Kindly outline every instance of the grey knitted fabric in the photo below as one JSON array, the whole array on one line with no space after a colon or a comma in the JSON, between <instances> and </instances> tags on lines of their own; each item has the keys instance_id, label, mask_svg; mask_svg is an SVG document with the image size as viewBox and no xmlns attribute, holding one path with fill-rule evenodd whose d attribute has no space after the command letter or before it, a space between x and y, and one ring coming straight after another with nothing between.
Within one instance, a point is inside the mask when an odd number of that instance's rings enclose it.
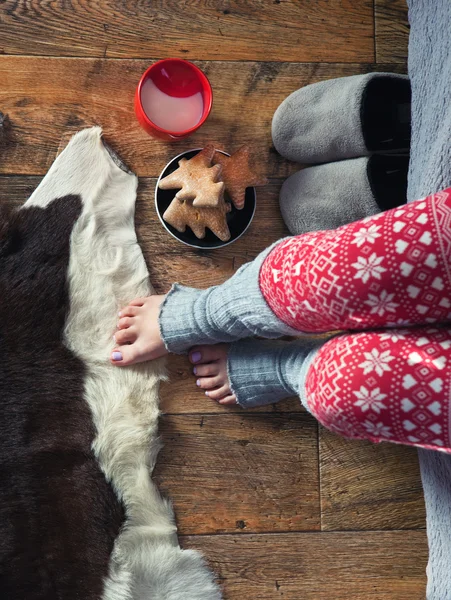
<instances>
[{"instance_id":1,"label":"grey knitted fabric","mask_svg":"<svg viewBox=\"0 0 451 600\"><path fill-rule=\"evenodd\" d=\"M276 111L272 123L272 135L275 148L283 156L291 160L306 164L322 163L368 155L370 151L367 146L362 125L362 100L369 82L377 78L400 79L408 79L404 76L382 73L368 73L368 74L328 80L306 86L296 91L286 98Z\"/></svg>"},{"instance_id":2,"label":"grey knitted fabric","mask_svg":"<svg viewBox=\"0 0 451 600\"><path fill-rule=\"evenodd\" d=\"M221 285L202 290L186 287L176 284L172 287L160 309L159 323L161 336L168 351L175 353L183 353L196 344L215 344L221 342L232 342L246 337L259 336L272 339L287 335L299 335L299 332L290 327L277 318L266 302L259 288L259 274L261 266L267 256L280 240L260 254L255 260L242 266L231 278Z\"/></svg>"},{"instance_id":3,"label":"grey knitted fabric","mask_svg":"<svg viewBox=\"0 0 451 600\"><path fill-rule=\"evenodd\" d=\"M409 71L412 87L412 138L408 196L410 201L451 186L451 78L451 39L449 33L451 18L451 3L447 0L409 0L409 15L411 27L409 46ZM427 600L451 600L451 455L419 449L420 466L425 496L429 549Z\"/></svg>"},{"instance_id":4,"label":"grey knitted fabric","mask_svg":"<svg viewBox=\"0 0 451 600\"><path fill-rule=\"evenodd\" d=\"M318 348L322 346L328 338L324 336L306 336L291 342L281 341L242 340L231 344L228 356L228 374L232 391L237 398L238 404L244 408L250 408L274 403L291 396L298 395L303 403L305 408L308 409L303 387L306 374Z\"/></svg>"}]
</instances>

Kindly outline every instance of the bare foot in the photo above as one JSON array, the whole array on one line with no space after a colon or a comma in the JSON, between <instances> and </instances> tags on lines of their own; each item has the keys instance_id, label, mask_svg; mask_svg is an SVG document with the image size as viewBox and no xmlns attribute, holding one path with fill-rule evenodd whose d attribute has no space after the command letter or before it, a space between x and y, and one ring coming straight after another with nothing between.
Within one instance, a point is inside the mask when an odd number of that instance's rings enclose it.
<instances>
[{"instance_id":1,"label":"bare foot","mask_svg":"<svg viewBox=\"0 0 451 600\"><path fill-rule=\"evenodd\" d=\"M111 354L110 359L111 363L118 366L126 366L155 359L168 354L160 335L158 320L161 305L165 298L165 295L154 295L146 298L137 298L119 312L118 330L113 337L117 345Z\"/></svg>"},{"instance_id":2,"label":"bare foot","mask_svg":"<svg viewBox=\"0 0 451 600\"><path fill-rule=\"evenodd\" d=\"M205 393L209 398L216 400L219 404L226 405L232 405L236 404L236 397L232 392L228 378L227 369L227 363L228 345L224 344L219 344L210 346L197 346L192 348L189 353L189 359L191 363L195 365L193 372L197 379L196 383L201 389L206 390Z\"/></svg>"}]
</instances>

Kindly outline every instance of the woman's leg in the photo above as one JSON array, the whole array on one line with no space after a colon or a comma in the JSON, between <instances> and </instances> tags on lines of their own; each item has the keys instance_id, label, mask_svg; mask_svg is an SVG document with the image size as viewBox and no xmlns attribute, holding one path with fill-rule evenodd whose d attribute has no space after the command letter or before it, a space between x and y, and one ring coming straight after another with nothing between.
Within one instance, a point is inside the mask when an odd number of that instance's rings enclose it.
<instances>
[{"instance_id":1,"label":"woman's leg","mask_svg":"<svg viewBox=\"0 0 451 600\"><path fill-rule=\"evenodd\" d=\"M451 392L451 328L416 328L344 334L327 341L316 353L310 364L304 380L300 382L300 393L312 414L327 428L346 437L370 440L374 442L386 441L451 452L450 404Z\"/></svg>"},{"instance_id":2,"label":"woman's leg","mask_svg":"<svg viewBox=\"0 0 451 600\"><path fill-rule=\"evenodd\" d=\"M272 248L272 246L261 253L256 259L244 265L229 279L221 285L202 290L175 284L166 296L153 296L137 299L121 310L115 339L117 344L110 357L111 362L119 366L125 366L150 359L155 357L155 348L175 353L184 353L196 344L207 344L211 345L256 336L267 338L276 338L286 335L296 335L298 332L281 321L270 308L265 300L259 287L259 273L262 263Z\"/></svg>"},{"instance_id":3,"label":"woman's leg","mask_svg":"<svg viewBox=\"0 0 451 600\"><path fill-rule=\"evenodd\" d=\"M316 351L331 336L306 336L293 341L274 341L249 339L238 341L230 345L222 344L211 346L197 346L191 349L189 356L197 384L211 400L215 400L224 405L238 404L244 408L250 408L275 403L285 398L298 395L298 385L308 367L310 359Z\"/></svg>"},{"instance_id":4,"label":"woman's leg","mask_svg":"<svg viewBox=\"0 0 451 600\"><path fill-rule=\"evenodd\" d=\"M260 273L260 288L266 301L278 318L289 326L304 332L316 332L338 330L358 330L451 321L451 188L412 203L342 227L334 231L315 232L287 239L272 250L263 263Z\"/></svg>"},{"instance_id":5,"label":"woman's leg","mask_svg":"<svg viewBox=\"0 0 451 600\"><path fill-rule=\"evenodd\" d=\"M114 363L123 366L151 358L150 351L155 343L171 352L182 353L197 344L215 344L255 336L274 338L302 333L319 333L336 330L356 330L451 321L451 188L403 207L391 210L342 227L333 231L313 232L281 241L244 266L222 285L202 290L175 285L166 297L143 299L123 309L116 336L118 346L110 357Z\"/></svg>"}]
</instances>

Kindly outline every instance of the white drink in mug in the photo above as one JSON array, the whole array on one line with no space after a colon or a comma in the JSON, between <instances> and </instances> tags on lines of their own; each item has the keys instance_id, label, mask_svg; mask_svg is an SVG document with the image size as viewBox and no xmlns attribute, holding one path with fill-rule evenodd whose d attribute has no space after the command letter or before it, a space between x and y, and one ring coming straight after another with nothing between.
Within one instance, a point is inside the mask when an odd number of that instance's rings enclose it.
<instances>
[{"instance_id":1,"label":"white drink in mug","mask_svg":"<svg viewBox=\"0 0 451 600\"><path fill-rule=\"evenodd\" d=\"M198 92L193 95L186 97L179 97L171 96L161 91L149 77L142 86L141 91L141 100L142 106L147 116L154 124L163 129L175 133L181 133L195 127L200 121L202 117L204 107L202 93Z\"/></svg>"}]
</instances>

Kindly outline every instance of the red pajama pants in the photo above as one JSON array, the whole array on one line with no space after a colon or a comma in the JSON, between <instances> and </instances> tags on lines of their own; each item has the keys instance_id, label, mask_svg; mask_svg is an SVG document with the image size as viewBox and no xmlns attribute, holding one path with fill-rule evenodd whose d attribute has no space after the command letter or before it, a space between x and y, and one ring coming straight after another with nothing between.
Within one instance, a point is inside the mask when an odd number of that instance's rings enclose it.
<instances>
[{"instance_id":1,"label":"red pajama pants","mask_svg":"<svg viewBox=\"0 0 451 600\"><path fill-rule=\"evenodd\" d=\"M333 231L313 232L285 240L275 247L263 263L260 274L260 288L271 309L282 321L301 332L309 333L344 330L348 332L328 340L318 351L308 371L305 383L305 394L310 409L316 418L329 429L348 437L395 442L451 452L450 400L451 388L451 188L426 198L345 226Z\"/></svg>"}]
</instances>

